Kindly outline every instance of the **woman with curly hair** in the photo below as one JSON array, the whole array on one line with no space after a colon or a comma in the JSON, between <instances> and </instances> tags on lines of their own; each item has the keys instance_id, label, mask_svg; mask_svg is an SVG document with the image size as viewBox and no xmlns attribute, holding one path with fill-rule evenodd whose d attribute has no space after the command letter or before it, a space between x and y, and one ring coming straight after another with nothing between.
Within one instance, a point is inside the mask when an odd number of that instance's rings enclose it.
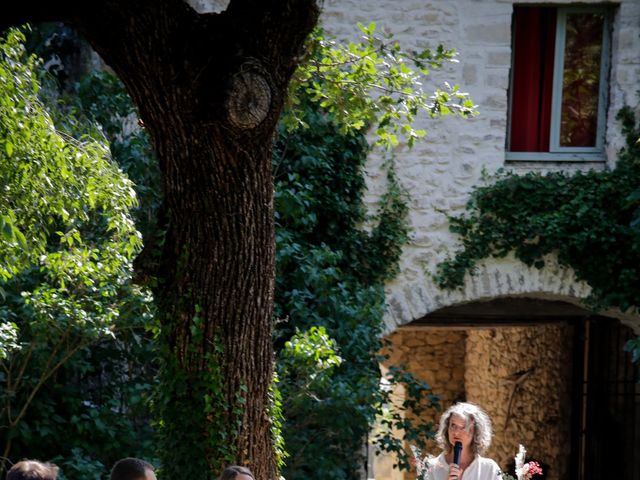
<instances>
[{"instance_id":1,"label":"woman with curly hair","mask_svg":"<svg viewBox=\"0 0 640 480\"><path fill-rule=\"evenodd\" d=\"M450 407L442 414L438 431L436 437L438 444L442 449L442 453L432 461L429 469L432 480L498 480L500 472L500 468L494 460L480 456L489 448L492 437L492 431L491 420L484 410L474 404L465 402L459 402ZM454 463L454 452L456 443L460 443L461 449L459 456L459 464Z\"/></svg>"}]
</instances>

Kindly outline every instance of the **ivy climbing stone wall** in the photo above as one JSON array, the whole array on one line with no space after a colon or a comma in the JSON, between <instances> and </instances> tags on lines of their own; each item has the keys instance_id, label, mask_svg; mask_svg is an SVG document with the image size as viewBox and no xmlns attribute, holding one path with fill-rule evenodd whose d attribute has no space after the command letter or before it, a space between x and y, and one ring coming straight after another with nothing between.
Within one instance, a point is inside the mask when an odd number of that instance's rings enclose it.
<instances>
[{"instance_id":1,"label":"ivy climbing stone wall","mask_svg":"<svg viewBox=\"0 0 640 480\"><path fill-rule=\"evenodd\" d=\"M392 31L404 48L432 46L442 43L459 51L459 64L452 64L424 81L425 86L436 85L445 80L461 84L477 104L481 115L471 120L452 118L425 120L416 127L427 130L427 141L418 143L411 151L402 148L395 153L398 178L410 193L410 240L401 259L400 274L388 287L389 312L386 318L388 332L441 308L465 302L512 295L524 295L579 303L589 292L589 286L575 281L572 270L560 267L552 259L542 271L530 268L513 258L483 261L476 276L467 278L463 289L452 292L439 290L432 278L437 264L455 251L457 239L449 230L447 216L461 213L473 187L484 183L483 171L491 174L505 166L518 172L559 170L604 169L614 164L617 152L624 143L614 116L624 104L639 105L636 94L640 65L640 1L626 0L610 5L614 12L606 145L607 163L533 163L505 164L505 147L508 124L508 91L511 60L511 23L513 6L524 2L517 0L429 0L324 0L321 20L327 32L341 39L355 39L360 35L354 24L375 21L379 29ZM384 185L385 177L380 172L380 157L372 154L367 170L369 177L369 205L374 208ZM639 319L618 317L632 325L640 325ZM579 2L555 0L554 5L571 5ZM587 0L579 4L599 4L603 2Z\"/></svg>"}]
</instances>

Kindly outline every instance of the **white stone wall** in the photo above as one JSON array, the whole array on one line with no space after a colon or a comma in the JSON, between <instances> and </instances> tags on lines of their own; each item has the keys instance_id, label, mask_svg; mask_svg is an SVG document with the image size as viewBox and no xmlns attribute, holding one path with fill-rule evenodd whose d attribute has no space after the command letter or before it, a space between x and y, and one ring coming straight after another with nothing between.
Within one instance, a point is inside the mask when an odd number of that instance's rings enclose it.
<instances>
[{"instance_id":1,"label":"white stone wall","mask_svg":"<svg viewBox=\"0 0 640 480\"><path fill-rule=\"evenodd\" d=\"M479 269L478 275L468 278L462 292L439 291L431 278L437 264L455 251L458 240L448 231L447 214L461 213L472 187L483 183L483 170L490 174L505 166L505 148L507 124L508 92L511 57L511 18L514 0L325 0L321 19L326 31L339 39L352 40L358 37L357 22L368 23L374 20L378 27L392 31L405 48L432 46L442 43L459 51L459 64L450 65L438 75L425 79L425 85L435 85L445 79L462 85L478 106L479 116L469 121L451 117L437 120L422 119L418 127L427 129L428 138L410 151L401 148L395 156L399 177L411 196L410 214L411 238L401 259L401 273L388 287L389 312L386 319L388 331L443 307L465 302L512 295L521 295L578 302L589 293L588 285L576 283L572 271L559 267L553 258L543 270L530 269L513 258L486 261ZM606 149L609 167L614 164L617 151L623 143L614 116L624 104L638 105L637 93L640 76L640 0L616 3L613 33ZM384 175L380 173L380 159L373 154L367 167L369 184L368 205L375 209L376 198L384 186ZM529 163L508 166L516 171L593 168L608 168L603 164L541 164ZM544 3L569 4L573 2L557 1ZM636 319L632 318L630 324L637 325Z\"/></svg>"}]
</instances>

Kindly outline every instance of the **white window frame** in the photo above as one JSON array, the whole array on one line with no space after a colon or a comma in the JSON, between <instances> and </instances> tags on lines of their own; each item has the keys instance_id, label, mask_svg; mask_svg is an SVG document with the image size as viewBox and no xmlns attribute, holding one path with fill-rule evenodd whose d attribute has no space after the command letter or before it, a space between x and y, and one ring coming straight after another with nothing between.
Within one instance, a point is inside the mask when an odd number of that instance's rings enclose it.
<instances>
[{"instance_id":1,"label":"white window frame","mask_svg":"<svg viewBox=\"0 0 640 480\"><path fill-rule=\"evenodd\" d=\"M604 145L609 85L608 77L610 58L610 43L612 18L610 9L606 7L593 6L577 7L557 7L556 34L554 57L554 74L552 82L552 95L550 133L550 143L548 152L515 152L507 151L504 158L508 161L549 161L556 162L560 161L577 162L602 162L606 161ZM601 13L604 17L600 70L596 140L596 145L592 147L564 147L559 145L564 65L564 55L566 40L566 23L567 15L574 13ZM512 112L511 97L509 103L510 116ZM508 134L510 139L511 129L509 124ZM514 62L512 61L512 76Z\"/></svg>"}]
</instances>

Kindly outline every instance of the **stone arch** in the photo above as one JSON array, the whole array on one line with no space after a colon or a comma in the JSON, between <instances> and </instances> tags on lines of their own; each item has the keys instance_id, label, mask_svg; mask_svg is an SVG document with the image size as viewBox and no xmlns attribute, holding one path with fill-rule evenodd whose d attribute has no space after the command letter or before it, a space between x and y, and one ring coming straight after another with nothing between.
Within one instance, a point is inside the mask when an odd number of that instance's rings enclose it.
<instances>
[{"instance_id":1,"label":"stone arch","mask_svg":"<svg viewBox=\"0 0 640 480\"><path fill-rule=\"evenodd\" d=\"M483 405L494 419L496 432L489 456L497 460L503 468L508 465L520 442L531 448L531 454L548 465L551 480L563 479L580 461L581 469L587 464L583 457L569 456L563 447L575 443L576 418L582 418L580 402L583 378L591 378L591 368L581 362L594 344L583 338L585 325L590 324L599 333L611 330L625 335L640 334L640 320L637 313L626 314L615 310L593 313L584 304L591 290L586 283L577 281L573 270L559 266L553 257L547 258L544 269L529 268L512 257L482 262L474 276L467 276L464 287L456 292L441 291L426 275L419 281L390 285L388 292L387 336L392 346L388 365L402 365L432 386L445 407L460 399L475 401ZM623 351L624 338L603 362L595 362L603 365L616 361L631 365L629 354ZM428 413L423 421L433 421L438 415ZM413 477L404 475L392 478L405 479ZM594 335L597 344L602 339Z\"/></svg>"},{"instance_id":2,"label":"stone arch","mask_svg":"<svg viewBox=\"0 0 640 480\"><path fill-rule=\"evenodd\" d=\"M585 300L589 295L590 287L586 282L577 280L573 270L558 264L557 259L553 256L545 256L545 266L540 269L527 266L510 255L501 259L489 259L479 264L473 275L466 274L463 288L453 291L441 290L430 275L426 274L411 282L403 282L402 274L393 284L388 286L387 293L388 312L385 317L386 333L391 333L400 327L425 317L432 313L448 307L453 307L474 302L483 302L501 298L521 297L551 301L561 301L586 309ZM632 328L636 334L640 335L640 316L638 312L622 312L616 309L610 309L599 314L618 319L624 324Z\"/></svg>"},{"instance_id":3,"label":"stone arch","mask_svg":"<svg viewBox=\"0 0 640 480\"><path fill-rule=\"evenodd\" d=\"M593 431L593 415L584 416L582 412L593 412L585 405L604 401L602 397L612 398L612 392L629 391L633 401L633 387L640 395L640 388L628 374L616 378L616 385L604 392L597 382L583 391L582 381L604 378L605 371L633 370L630 355L622 348L632 331L615 319L598 315L573 304L558 300L539 299L518 295L465 303L440 309L401 327L386 337L390 342L388 365L401 365L428 384L441 399L442 406L446 407L459 400L473 401L484 407L494 421L494 440L488 455L506 469L516 451L519 443L524 444L533 458L545 463L549 480L562 480L577 465L584 469L592 460L583 454L580 441L592 446L603 435L590 433L584 440L575 441L575 431ZM602 418L616 418L628 410L618 410L597 409ZM632 424L615 432L621 439L635 432L640 426ZM434 422L439 418L439 412L422 413L419 422ZM595 361L585 361L594 347L607 350L607 355L600 354ZM608 338L616 339L617 346L608 351ZM432 444L427 451L438 454L438 447ZM398 399L405 399L403 389L396 392ZM410 474L386 478L409 479ZM592 340L583 334L593 329Z\"/></svg>"}]
</instances>

